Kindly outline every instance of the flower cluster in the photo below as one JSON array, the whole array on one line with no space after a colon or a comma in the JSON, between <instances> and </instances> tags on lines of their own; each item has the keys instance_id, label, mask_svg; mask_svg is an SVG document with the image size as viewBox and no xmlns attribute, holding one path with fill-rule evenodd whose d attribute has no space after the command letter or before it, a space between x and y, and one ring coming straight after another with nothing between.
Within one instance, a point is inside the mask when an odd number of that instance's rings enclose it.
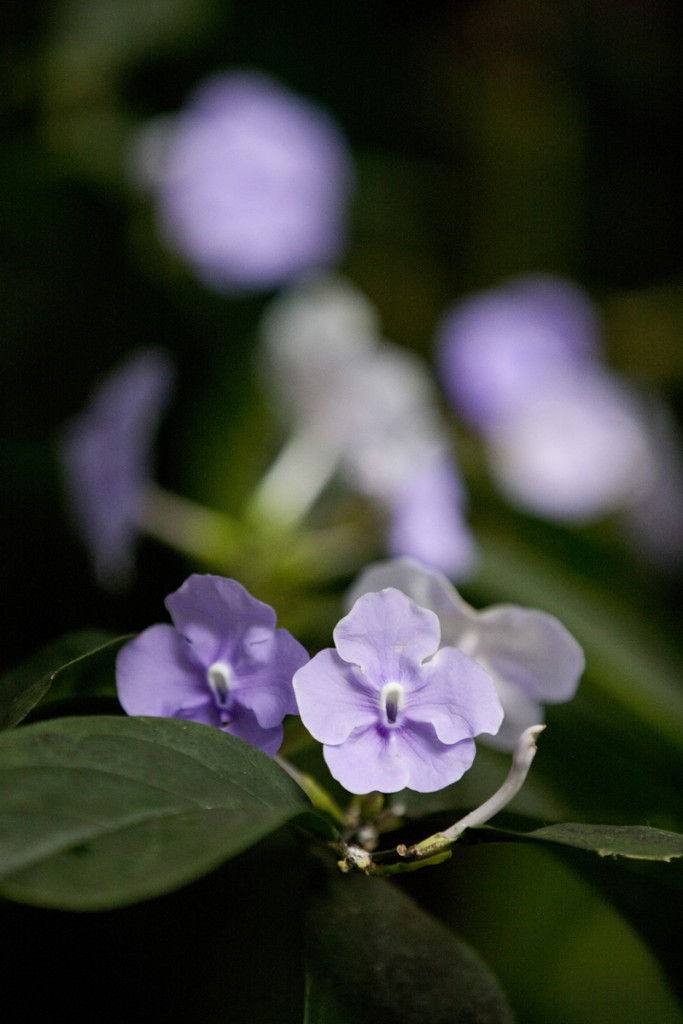
<instances>
[{"instance_id":1,"label":"flower cluster","mask_svg":"<svg viewBox=\"0 0 683 1024\"><path fill-rule=\"evenodd\" d=\"M462 777L475 757L474 737L482 735L490 742L503 722L503 748L511 749L535 712L541 713L539 700L566 700L573 696L584 661L578 645L555 619L538 612L506 606L478 614L464 604L445 578L409 560L372 567L356 584L354 605L334 630L335 648L323 650L310 659L302 646L284 629L275 629L275 611L250 595L238 582L211 575L193 575L165 601L174 625L153 625L120 650L117 662L117 685L121 704L129 714L183 718L220 728L274 756L281 746L284 716L298 713L312 736L323 744L324 757L333 777L352 793L438 790Z\"/></svg>"}]
</instances>

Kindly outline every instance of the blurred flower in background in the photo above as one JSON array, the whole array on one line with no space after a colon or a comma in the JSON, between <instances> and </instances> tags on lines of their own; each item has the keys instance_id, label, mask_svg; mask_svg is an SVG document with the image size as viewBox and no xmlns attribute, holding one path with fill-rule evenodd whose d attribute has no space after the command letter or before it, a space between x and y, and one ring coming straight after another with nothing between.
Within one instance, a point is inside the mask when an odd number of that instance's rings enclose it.
<instances>
[{"instance_id":1,"label":"blurred flower in background","mask_svg":"<svg viewBox=\"0 0 683 1024\"><path fill-rule=\"evenodd\" d=\"M168 356L159 349L148 349L134 354L108 376L95 391L87 408L70 423L62 439L61 454L66 480L67 499L73 519L80 532L92 559L96 575L101 585L109 589L120 589L129 583L133 570L134 553L139 531L138 516L152 471L151 449L156 429L169 397L173 378L173 370Z\"/></svg>"},{"instance_id":2,"label":"blurred flower in background","mask_svg":"<svg viewBox=\"0 0 683 1024\"><path fill-rule=\"evenodd\" d=\"M597 316L586 294L564 279L541 276L524 276L465 300L446 315L437 334L438 360L444 387L459 414L483 438L493 479L510 503L537 516L564 523L586 523L617 512L626 515L637 547L640 536L653 538L661 532L653 523L671 522L683 507L683 488L672 483L663 491L663 477L675 481L672 463L677 463L671 434L664 440L660 414L653 414L634 385L607 368L601 357Z\"/></svg>"},{"instance_id":3,"label":"blurred flower in background","mask_svg":"<svg viewBox=\"0 0 683 1024\"><path fill-rule=\"evenodd\" d=\"M351 158L341 133L329 115L313 103L286 90L267 75L252 70L219 74L199 85L181 113L150 123L139 136L133 159L135 175L153 191L159 229L166 243L189 263L200 280L211 289L228 292L272 288L313 269L333 265L341 253L345 238L346 209L353 178Z\"/></svg>"},{"instance_id":4,"label":"blurred flower in background","mask_svg":"<svg viewBox=\"0 0 683 1024\"><path fill-rule=\"evenodd\" d=\"M340 277L327 276L308 280L278 297L270 306L262 323L267 386L285 421L293 428L292 441L263 483L258 499L261 508L290 521L303 514L338 471L352 488L374 500L389 515L388 545L395 554L412 554L459 578L471 572L476 548L464 518L465 494L437 407L437 396L427 369L416 355L384 340L379 333L377 313L365 296Z\"/></svg>"}]
</instances>

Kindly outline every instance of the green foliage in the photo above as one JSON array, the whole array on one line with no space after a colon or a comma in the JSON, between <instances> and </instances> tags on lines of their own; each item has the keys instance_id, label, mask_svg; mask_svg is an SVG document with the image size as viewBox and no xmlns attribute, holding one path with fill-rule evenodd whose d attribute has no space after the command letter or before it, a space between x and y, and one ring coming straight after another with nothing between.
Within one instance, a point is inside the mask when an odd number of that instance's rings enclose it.
<instances>
[{"instance_id":1,"label":"green foliage","mask_svg":"<svg viewBox=\"0 0 683 1024\"><path fill-rule=\"evenodd\" d=\"M204 874L307 809L308 804L298 787L263 753L222 732L192 723L165 719L90 717L39 723L3 735L0 745L0 808L3 824L0 839L0 893L13 899L64 909L92 910L124 905L164 893Z\"/></svg>"},{"instance_id":2,"label":"green foliage","mask_svg":"<svg viewBox=\"0 0 683 1024\"><path fill-rule=\"evenodd\" d=\"M473 951L444 926L418 907L410 898L384 880L364 880L358 876L344 877L334 872L321 872L311 887L306 916L308 973L305 1024L370 1024L394 1020L412 1024L511 1024L512 1016L506 1000L492 974Z\"/></svg>"}]
</instances>

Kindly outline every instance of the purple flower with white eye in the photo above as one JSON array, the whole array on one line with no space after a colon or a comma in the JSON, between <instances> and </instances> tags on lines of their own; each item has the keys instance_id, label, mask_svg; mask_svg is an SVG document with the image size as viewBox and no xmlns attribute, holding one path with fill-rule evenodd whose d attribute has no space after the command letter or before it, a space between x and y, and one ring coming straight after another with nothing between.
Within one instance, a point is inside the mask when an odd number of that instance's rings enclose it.
<instances>
[{"instance_id":1,"label":"purple flower with white eye","mask_svg":"<svg viewBox=\"0 0 683 1024\"><path fill-rule=\"evenodd\" d=\"M440 622L442 643L456 648L481 665L492 679L503 707L505 717L496 735L483 735L481 741L492 747L507 751L513 750L521 733L527 728L544 721L543 703L562 703L574 697L586 661L580 645L554 616L538 610L511 605L495 605L478 612L465 602L446 576L408 558L400 558L371 565L363 571L347 595L346 602L348 607L365 595L385 587L394 587L425 608L431 609Z\"/></svg>"},{"instance_id":2,"label":"purple flower with white eye","mask_svg":"<svg viewBox=\"0 0 683 1024\"><path fill-rule=\"evenodd\" d=\"M472 763L476 751L473 737L482 732L495 732L502 721L502 709L489 675L472 660L454 648L440 647L440 622L434 613L419 606L395 588L362 595L334 630L335 649L324 649L294 675L294 687L302 721L314 737L323 743L323 754L333 777L352 793L361 794L376 790L390 794L408 787L419 792L433 792L459 779Z\"/></svg>"},{"instance_id":3,"label":"purple flower with white eye","mask_svg":"<svg viewBox=\"0 0 683 1024\"><path fill-rule=\"evenodd\" d=\"M284 716L298 713L292 685L293 674L309 660L306 651L288 631L276 628L276 615L271 607L251 596L239 582L212 575L193 575L164 601L175 625L160 624L150 627L121 649L117 658L116 673L119 701L128 714L180 718L220 728L273 756L282 744Z\"/></svg>"},{"instance_id":4,"label":"purple flower with white eye","mask_svg":"<svg viewBox=\"0 0 683 1024\"><path fill-rule=\"evenodd\" d=\"M340 130L323 109L281 87L277 82L262 73L242 71L219 74L200 85L180 114L150 125L141 137L136 151L137 171L155 190L160 228L169 246L186 259L206 286L223 292L269 289L313 269L334 264L342 248L345 234L345 212L353 175L350 156Z\"/></svg>"},{"instance_id":5,"label":"purple flower with white eye","mask_svg":"<svg viewBox=\"0 0 683 1024\"><path fill-rule=\"evenodd\" d=\"M138 514L146 486L151 476L151 446L156 429L170 393L173 372L169 358L161 350L149 349L135 354L109 375L95 392L87 408L70 423L63 437L60 452L65 472L67 495L72 515L90 553L99 582L112 590L127 585L132 574L135 547L139 531Z\"/></svg>"}]
</instances>

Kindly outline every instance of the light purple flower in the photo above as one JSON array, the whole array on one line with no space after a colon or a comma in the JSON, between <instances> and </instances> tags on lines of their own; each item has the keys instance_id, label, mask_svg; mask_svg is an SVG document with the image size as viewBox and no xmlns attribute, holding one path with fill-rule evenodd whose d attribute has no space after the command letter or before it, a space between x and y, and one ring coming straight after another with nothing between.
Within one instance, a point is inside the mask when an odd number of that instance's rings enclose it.
<instances>
[{"instance_id":1,"label":"light purple flower","mask_svg":"<svg viewBox=\"0 0 683 1024\"><path fill-rule=\"evenodd\" d=\"M138 171L155 188L159 223L166 242L192 265L199 278L209 287L221 291L268 289L310 270L335 263L342 248L345 234L345 213L353 175L351 161L344 139L333 120L317 105L288 91L263 73L241 71L219 74L200 85L178 116L150 125L137 146Z\"/></svg>"},{"instance_id":2,"label":"light purple flower","mask_svg":"<svg viewBox=\"0 0 683 1024\"><path fill-rule=\"evenodd\" d=\"M387 587L395 587L423 607L433 610L440 622L442 643L456 648L482 666L493 681L504 710L503 724L496 734L483 736L481 741L500 750L512 751L520 735L526 728L544 721L543 704L566 702L574 696L585 664L582 648L555 617L544 612L512 605L495 605L478 612L465 602L447 578L411 559L402 558L374 564L363 571L347 595L347 607L360 600L361 595Z\"/></svg>"},{"instance_id":3,"label":"light purple flower","mask_svg":"<svg viewBox=\"0 0 683 1024\"><path fill-rule=\"evenodd\" d=\"M181 718L220 728L274 756L282 742L284 716L298 713L292 685L293 673L309 660L305 649L285 629L277 629L274 609L251 596L239 582L212 575L193 575L165 601L174 625L158 624L147 629L118 652L116 671L119 700L128 714Z\"/></svg>"},{"instance_id":4,"label":"light purple flower","mask_svg":"<svg viewBox=\"0 0 683 1024\"><path fill-rule=\"evenodd\" d=\"M598 326L596 314L589 299L577 286L566 280L544 275L530 275L512 279L499 287L478 293L457 304L444 318L437 334L437 360L443 385L458 412L475 428L483 430L504 422L521 408L527 400L558 378L572 376L594 361L598 350Z\"/></svg>"},{"instance_id":5,"label":"light purple flower","mask_svg":"<svg viewBox=\"0 0 683 1024\"><path fill-rule=\"evenodd\" d=\"M393 588L362 595L334 630L335 649L324 649L294 675L294 687L302 720L313 736L323 743L323 754L332 775L350 792L360 794L376 790L390 794L407 787L420 792L433 792L459 779L472 763L476 752L473 736L484 731L496 732L502 718L502 709L488 674L467 656L450 647L439 648L440 632L438 617Z\"/></svg>"},{"instance_id":6,"label":"light purple flower","mask_svg":"<svg viewBox=\"0 0 683 1024\"><path fill-rule=\"evenodd\" d=\"M173 374L169 358L161 350L149 349L135 354L109 375L95 392L87 408L69 424L62 441L61 454L65 472L68 501L74 518L92 558L97 578L103 586L116 589L126 585L132 573L138 529L137 521L140 504L151 473L151 448L155 432L169 395Z\"/></svg>"}]
</instances>

